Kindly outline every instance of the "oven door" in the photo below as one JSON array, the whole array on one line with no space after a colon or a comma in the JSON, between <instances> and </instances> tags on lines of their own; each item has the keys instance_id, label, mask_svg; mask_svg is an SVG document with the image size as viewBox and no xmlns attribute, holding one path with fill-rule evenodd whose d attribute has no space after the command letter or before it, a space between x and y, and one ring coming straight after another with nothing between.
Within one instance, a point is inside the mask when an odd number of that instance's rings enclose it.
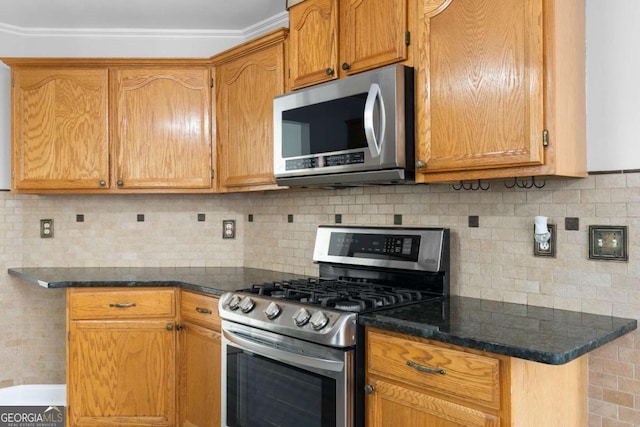
<instances>
[{"instance_id":1,"label":"oven door","mask_svg":"<svg viewBox=\"0 0 640 427\"><path fill-rule=\"evenodd\" d=\"M270 426L293 427L352 427L354 423L354 403L353 386L354 350L330 348L227 321L222 321L222 425L230 427L255 427Z\"/></svg>"}]
</instances>

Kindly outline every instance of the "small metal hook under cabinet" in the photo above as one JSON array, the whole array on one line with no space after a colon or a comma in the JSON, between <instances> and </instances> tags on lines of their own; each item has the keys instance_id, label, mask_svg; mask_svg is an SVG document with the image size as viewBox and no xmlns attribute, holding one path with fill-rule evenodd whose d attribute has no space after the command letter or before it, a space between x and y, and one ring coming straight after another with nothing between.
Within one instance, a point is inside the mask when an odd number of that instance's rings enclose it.
<instances>
[{"instance_id":1,"label":"small metal hook under cabinet","mask_svg":"<svg viewBox=\"0 0 640 427\"><path fill-rule=\"evenodd\" d=\"M477 180L477 185L472 182L466 183L462 180L457 184L451 184L450 187L455 191L465 190L467 191L471 190L472 191L476 191L480 190L487 191L490 187L490 183L485 183L483 184L481 180Z\"/></svg>"},{"instance_id":2,"label":"small metal hook under cabinet","mask_svg":"<svg viewBox=\"0 0 640 427\"><path fill-rule=\"evenodd\" d=\"M522 180L519 183L518 178L514 177L512 183L508 184L506 180L504 183L504 186L509 189L511 189L515 187L525 189L537 188L539 189L543 188L546 184L546 180L543 180L542 183L536 181L535 176L531 176L531 181Z\"/></svg>"}]
</instances>

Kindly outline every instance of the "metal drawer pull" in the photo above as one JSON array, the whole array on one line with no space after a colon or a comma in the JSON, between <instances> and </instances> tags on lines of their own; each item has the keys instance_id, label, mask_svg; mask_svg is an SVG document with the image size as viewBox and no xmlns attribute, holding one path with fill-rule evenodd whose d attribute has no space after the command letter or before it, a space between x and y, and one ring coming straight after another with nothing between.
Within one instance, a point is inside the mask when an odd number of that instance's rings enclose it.
<instances>
[{"instance_id":1,"label":"metal drawer pull","mask_svg":"<svg viewBox=\"0 0 640 427\"><path fill-rule=\"evenodd\" d=\"M204 308L199 307L195 307L195 309L198 313L211 315L212 314L212 310Z\"/></svg>"},{"instance_id":2,"label":"metal drawer pull","mask_svg":"<svg viewBox=\"0 0 640 427\"><path fill-rule=\"evenodd\" d=\"M446 373L445 369L439 368L432 368L418 364L410 360L406 361L406 365L415 369L421 372L437 374L445 375Z\"/></svg>"},{"instance_id":3,"label":"metal drawer pull","mask_svg":"<svg viewBox=\"0 0 640 427\"><path fill-rule=\"evenodd\" d=\"M121 308L125 308L136 307L136 303L111 303L113 304L109 304L109 307Z\"/></svg>"}]
</instances>

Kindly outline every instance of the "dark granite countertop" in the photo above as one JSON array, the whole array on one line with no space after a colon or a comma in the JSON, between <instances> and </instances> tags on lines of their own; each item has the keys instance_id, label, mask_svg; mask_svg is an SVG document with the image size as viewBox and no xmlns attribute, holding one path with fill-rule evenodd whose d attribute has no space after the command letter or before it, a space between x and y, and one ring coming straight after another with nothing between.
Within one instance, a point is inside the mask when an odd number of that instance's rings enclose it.
<instances>
[{"instance_id":1,"label":"dark granite countertop","mask_svg":"<svg viewBox=\"0 0 640 427\"><path fill-rule=\"evenodd\" d=\"M266 281L283 280L302 277L298 275L267 270L236 267L197 267L121 268L17 268L8 270L9 274L34 284L48 288L87 287L157 287L172 286L201 292L219 296L225 292L249 287L252 283L262 283Z\"/></svg>"},{"instance_id":2,"label":"dark granite countertop","mask_svg":"<svg viewBox=\"0 0 640 427\"><path fill-rule=\"evenodd\" d=\"M452 296L446 299L425 302L366 314L359 316L359 323L363 325L398 332L485 351L555 365L567 363L637 328L637 320L577 312L478 299Z\"/></svg>"},{"instance_id":3,"label":"dark granite countertop","mask_svg":"<svg viewBox=\"0 0 640 427\"><path fill-rule=\"evenodd\" d=\"M435 300L359 315L358 319L361 325L393 331L499 354L550 364L564 364L585 354L637 328L637 320L470 298L453 296L445 299ZM253 283L298 278L303 276L273 271L238 267L179 267L175 268L25 268L9 269L9 274L29 282L48 288L121 286L130 287L173 286L215 295L248 287Z\"/></svg>"}]
</instances>

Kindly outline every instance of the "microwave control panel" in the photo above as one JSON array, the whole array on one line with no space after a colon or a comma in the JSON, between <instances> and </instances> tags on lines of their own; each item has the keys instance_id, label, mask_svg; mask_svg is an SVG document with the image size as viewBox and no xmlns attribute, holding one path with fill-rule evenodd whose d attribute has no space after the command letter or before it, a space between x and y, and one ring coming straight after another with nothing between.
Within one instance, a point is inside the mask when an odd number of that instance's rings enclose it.
<instances>
[{"instance_id":1,"label":"microwave control panel","mask_svg":"<svg viewBox=\"0 0 640 427\"><path fill-rule=\"evenodd\" d=\"M286 160L286 170L288 171L292 170L315 169L334 166L338 166L365 163L365 155L364 151L359 151L350 153L332 155L309 157L297 159L292 159Z\"/></svg>"}]
</instances>

